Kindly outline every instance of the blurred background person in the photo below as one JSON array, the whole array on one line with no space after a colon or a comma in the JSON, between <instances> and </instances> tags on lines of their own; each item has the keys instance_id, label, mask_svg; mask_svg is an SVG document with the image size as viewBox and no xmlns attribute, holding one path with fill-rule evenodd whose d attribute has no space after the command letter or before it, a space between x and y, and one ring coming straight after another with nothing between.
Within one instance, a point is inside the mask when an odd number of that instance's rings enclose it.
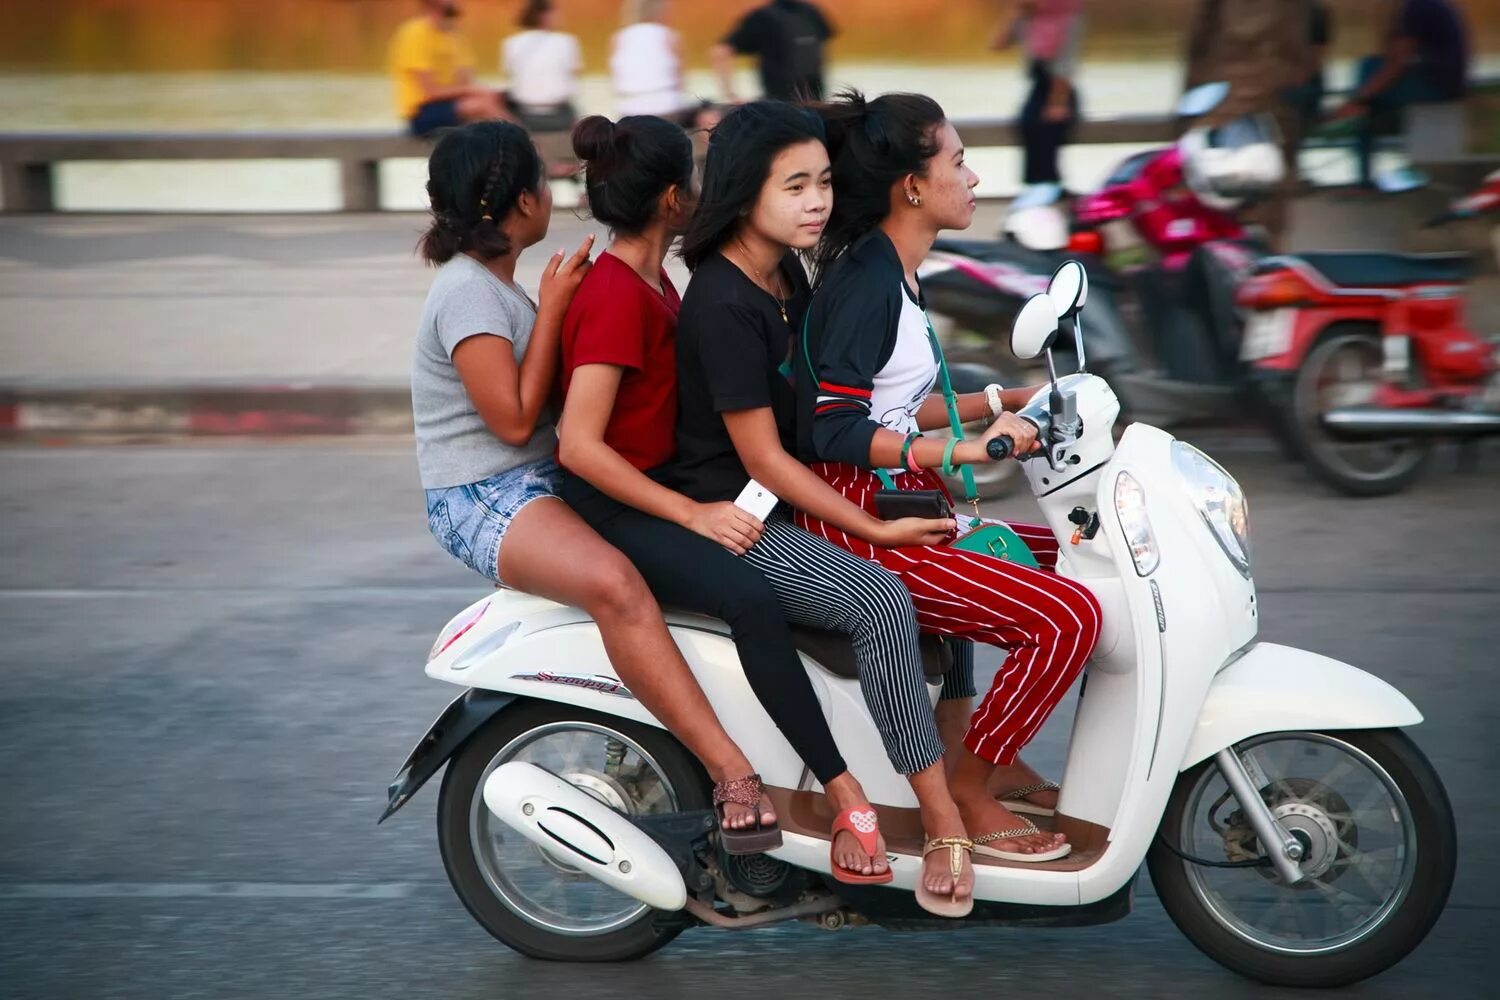
<instances>
[{"instance_id":1,"label":"blurred background person","mask_svg":"<svg viewBox=\"0 0 1500 1000\"><path fill-rule=\"evenodd\" d=\"M577 76L582 67L581 51L578 39L573 35L560 30L561 14L557 0L526 0L519 22L523 30L503 40L500 57L501 69L508 82L506 96L511 109L527 129L533 132L569 131L577 117L573 101L577 88Z\"/></svg>"},{"instance_id":2,"label":"blurred background person","mask_svg":"<svg viewBox=\"0 0 1500 1000\"><path fill-rule=\"evenodd\" d=\"M1401 0L1393 6L1384 34L1384 52L1366 57L1359 66L1355 92L1335 113L1335 118L1363 118L1355 135L1361 186L1371 186L1374 139L1377 132L1399 129L1399 112L1409 104L1459 101L1466 93L1470 48L1467 29L1461 12L1448 0Z\"/></svg>"},{"instance_id":3,"label":"blurred background person","mask_svg":"<svg viewBox=\"0 0 1500 1000\"><path fill-rule=\"evenodd\" d=\"M508 116L499 93L475 84L473 52L457 29L462 10L461 0L418 0L422 12L401 24L392 38L389 51L389 71L393 81L397 115L418 136L472 121L500 119Z\"/></svg>"},{"instance_id":4,"label":"blurred background person","mask_svg":"<svg viewBox=\"0 0 1500 1000\"><path fill-rule=\"evenodd\" d=\"M1081 0L1021 0L1012 19L999 31L991 47L1001 49L1021 43L1031 86L1019 116L1018 127L1024 152L1023 183L1029 185L1046 183L1061 184L1059 155L1079 117L1079 97L1074 83L1084 24Z\"/></svg>"},{"instance_id":5,"label":"blurred background person","mask_svg":"<svg viewBox=\"0 0 1500 1000\"><path fill-rule=\"evenodd\" d=\"M836 33L819 8L804 0L772 0L748 12L724 39L711 50L712 61L719 76L723 93L731 103L739 100L734 87L734 60L737 54L758 57L761 88L764 97L785 101L822 100L825 94L824 67L824 46Z\"/></svg>"},{"instance_id":6,"label":"blurred background person","mask_svg":"<svg viewBox=\"0 0 1500 1000\"><path fill-rule=\"evenodd\" d=\"M1281 249L1288 226L1288 210L1297 177L1296 154L1300 144L1301 124L1296 106L1287 97L1306 81L1311 59L1310 0L1199 0L1187 38L1185 89L1220 80L1230 85L1228 96L1218 108L1193 125L1215 126L1248 114L1263 113L1272 115L1280 132L1285 166L1283 181L1272 192L1240 213L1243 220L1264 227L1272 249Z\"/></svg>"},{"instance_id":7,"label":"blurred background person","mask_svg":"<svg viewBox=\"0 0 1500 1000\"><path fill-rule=\"evenodd\" d=\"M611 39L610 71L617 118L635 115L655 115L685 127L710 128L717 116L706 103L688 94L683 83L680 35L670 24L670 0L627 0L624 25Z\"/></svg>"}]
</instances>

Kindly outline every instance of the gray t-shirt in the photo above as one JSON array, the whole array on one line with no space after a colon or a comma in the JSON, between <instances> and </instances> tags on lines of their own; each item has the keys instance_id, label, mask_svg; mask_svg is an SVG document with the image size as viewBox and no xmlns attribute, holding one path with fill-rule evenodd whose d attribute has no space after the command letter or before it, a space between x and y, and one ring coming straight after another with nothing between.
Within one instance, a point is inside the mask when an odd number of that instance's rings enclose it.
<instances>
[{"instance_id":1,"label":"gray t-shirt","mask_svg":"<svg viewBox=\"0 0 1500 1000\"><path fill-rule=\"evenodd\" d=\"M484 265L461 253L438 269L423 311L416 342L412 374L412 398L419 470L423 489L437 489L474 483L552 455L556 444L553 414L544 412L528 444L518 448L504 443L490 431L471 401L451 358L458 343L474 335L494 335L511 341L516 362L521 363L537 313L527 296L499 280Z\"/></svg>"}]
</instances>

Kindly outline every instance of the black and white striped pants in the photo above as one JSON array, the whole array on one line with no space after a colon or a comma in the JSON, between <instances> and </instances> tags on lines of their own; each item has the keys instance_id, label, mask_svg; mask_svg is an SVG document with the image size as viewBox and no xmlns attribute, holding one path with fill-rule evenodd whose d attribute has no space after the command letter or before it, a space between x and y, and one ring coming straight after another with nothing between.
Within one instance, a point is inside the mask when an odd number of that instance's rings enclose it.
<instances>
[{"instance_id":1,"label":"black and white striped pants","mask_svg":"<svg viewBox=\"0 0 1500 1000\"><path fill-rule=\"evenodd\" d=\"M761 537L744 558L763 573L776 593L788 622L849 636L853 645L861 690L893 767L901 774L917 773L938 761L944 754L922 668L915 613L909 593L896 575L798 527L776 514L766 521Z\"/></svg>"},{"instance_id":2,"label":"black and white striped pants","mask_svg":"<svg viewBox=\"0 0 1500 1000\"><path fill-rule=\"evenodd\" d=\"M804 532L779 515L771 516L760 539L743 559L702 536L619 503L577 477L565 475L560 495L607 541L631 559L661 603L714 616L729 623L747 679L759 702L820 782L826 784L847 769L793 645L787 622L843 633L852 639L861 688L892 764L903 775L931 767L944 753L921 666L915 612L908 592L894 574L827 541Z\"/></svg>"}]
</instances>

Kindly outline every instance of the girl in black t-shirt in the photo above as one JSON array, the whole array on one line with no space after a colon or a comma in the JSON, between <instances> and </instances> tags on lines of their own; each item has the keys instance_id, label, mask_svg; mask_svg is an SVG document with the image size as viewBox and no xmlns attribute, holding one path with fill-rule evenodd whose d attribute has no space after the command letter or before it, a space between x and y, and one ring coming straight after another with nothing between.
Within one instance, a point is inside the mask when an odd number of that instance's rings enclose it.
<instances>
[{"instance_id":1,"label":"girl in black t-shirt","mask_svg":"<svg viewBox=\"0 0 1500 1000\"><path fill-rule=\"evenodd\" d=\"M806 275L794 251L808 249L818 241L833 201L829 162L816 113L769 100L746 105L728 114L711 138L701 200L681 253L693 274L679 316L677 354L679 408L675 478L679 490L702 502L735 498L751 477L786 503L879 546L914 546L940 542L955 528L952 519L881 521L845 499L795 457L795 391L787 379L795 332L810 299ZM861 687L893 767L908 778L919 802L929 844L918 901L934 913L960 917L972 907L972 876L962 818L947 788L943 752L922 670L915 614L909 595L894 574L792 524L785 505L767 519L762 536L748 554L768 577L793 623L844 633L853 640Z\"/></svg>"}]
</instances>

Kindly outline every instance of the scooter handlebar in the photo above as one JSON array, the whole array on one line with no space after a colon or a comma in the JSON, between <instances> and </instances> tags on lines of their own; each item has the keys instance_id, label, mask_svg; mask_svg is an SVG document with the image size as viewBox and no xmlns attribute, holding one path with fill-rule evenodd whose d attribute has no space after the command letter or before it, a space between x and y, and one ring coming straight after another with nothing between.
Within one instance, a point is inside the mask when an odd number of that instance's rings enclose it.
<instances>
[{"instance_id":1,"label":"scooter handlebar","mask_svg":"<svg viewBox=\"0 0 1500 1000\"><path fill-rule=\"evenodd\" d=\"M995 461L1002 461L1011 455L1014 451L1014 439L1009 435L998 435L987 442L986 449L988 456Z\"/></svg>"}]
</instances>

